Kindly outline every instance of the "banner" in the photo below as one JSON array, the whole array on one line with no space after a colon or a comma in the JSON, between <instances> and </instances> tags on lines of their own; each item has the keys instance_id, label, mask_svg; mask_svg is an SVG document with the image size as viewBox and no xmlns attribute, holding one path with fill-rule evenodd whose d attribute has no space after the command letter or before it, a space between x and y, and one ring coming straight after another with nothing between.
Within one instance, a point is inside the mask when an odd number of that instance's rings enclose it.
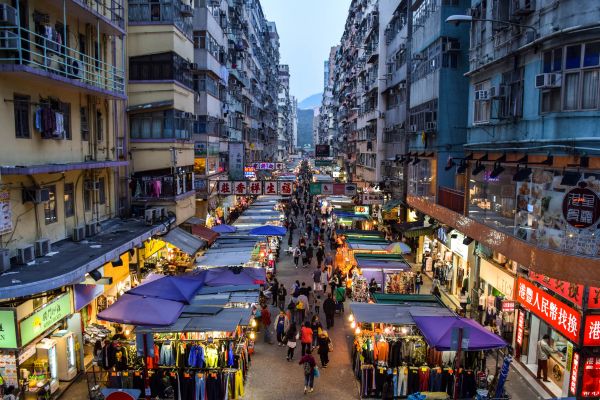
<instances>
[{"instance_id":1,"label":"banner","mask_svg":"<svg viewBox=\"0 0 600 400\"><path fill-rule=\"evenodd\" d=\"M263 186L261 181L253 181L248 183L248 194L253 195L261 195L262 193L262 188Z\"/></svg>"},{"instance_id":2,"label":"banner","mask_svg":"<svg viewBox=\"0 0 600 400\"><path fill-rule=\"evenodd\" d=\"M247 183L244 181L237 181L233 182L233 194L238 195L245 195L247 190Z\"/></svg>"},{"instance_id":3,"label":"banner","mask_svg":"<svg viewBox=\"0 0 600 400\"><path fill-rule=\"evenodd\" d=\"M229 195L233 193L232 184L232 182L228 181L219 181L218 184L217 190L219 195L220 194L225 195Z\"/></svg>"},{"instance_id":4,"label":"banner","mask_svg":"<svg viewBox=\"0 0 600 400\"><path fill-rule=\"evenodd\" d=\"M517 299L523 307L528 309L574 343L579 344L579 334L581 327L581 314L577 311L552 296L523 278L519 277L517 285Z\"/></svg>"},{"instance_id":5,"label":"banner","mask_svg":"<svg viewBox=\"0 0 600 400\"><path fill-rule=\"evenodd\" d=\"M256 170L280 170L284 169L284 163L262 162L253 162L248 164L247 165L246 167L254 168L252 169Z\"/></svg>"},{"instance_id":6,"label":"banner","mask_svg":"<svg viewBox=\"0 0 600 400\"><path fill-rule=\"evenodd\" d=\"M310 195L345 195L351 197L357 195L357 188L356 184L350 183L345 184L325 183L310 183Z\"/></svg>"},{"instance_id":7,"label":"banner","mask_svg":"<svg viewBox=\"0 0 600 400\"><path fill-rule=\"evenodd\" d=\"M244 159L245 158L244 143L242 142L229 142L229 175L230 179L239 180L244 179L244 168L245 164Z\"/></svg>"},{"instance_id":8,"label":"banner","mask_svg":"<svg viewBox=\"0 0 600 400\"><path fill-rule=\"evenodd\" d=\"M288 196L292 194L293 188L293 182L289 181L281 181L283 182L279 182L279 194Z\"/></svg>"}]
</instances>

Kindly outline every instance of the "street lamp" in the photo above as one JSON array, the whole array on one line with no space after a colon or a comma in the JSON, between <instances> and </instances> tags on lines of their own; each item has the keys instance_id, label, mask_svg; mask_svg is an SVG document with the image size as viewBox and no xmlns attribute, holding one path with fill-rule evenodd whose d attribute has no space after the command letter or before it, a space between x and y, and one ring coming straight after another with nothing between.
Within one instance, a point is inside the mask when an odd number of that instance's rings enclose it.
<instances>
[{"instance_id":1,"label":"street lamp","mask_svg":"<svg viewBox=\"0 0 600 400\"><path fill-rule=\"evenodd\" d=\"M534 33L536 39L538 36L538 32L536 28L532 26L519 24L508 21L495 19L489 19L475 18L471 16L467 15L451 15L444 21L447 23L452 23L458 26L459 24L464 23L470 23L479 21L486 22L492 22L504 24L511 26L515 26L527 29L531 29Z\"/></svg>"}]
</instances>

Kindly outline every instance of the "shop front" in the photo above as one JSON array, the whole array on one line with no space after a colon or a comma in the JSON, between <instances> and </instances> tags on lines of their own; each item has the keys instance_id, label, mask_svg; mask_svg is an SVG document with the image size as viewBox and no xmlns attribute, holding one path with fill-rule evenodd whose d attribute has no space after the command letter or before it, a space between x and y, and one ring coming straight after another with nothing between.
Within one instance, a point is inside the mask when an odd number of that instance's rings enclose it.
<instances>
[{"instance_id":1,"label":"shop front","mask_svg":"<svg viewBox=\"0 0 600 400\"><path fill-rule=\"evenodd\" d=\"M81 325L72 323L72 293L69 291L52 297L26 301L14 308L6 308L0 309L3 333L0 337L0 373L6 386L12 386L22 392L24 399L55 398L74 380L81 368L79 351L80 347Z\"/></svg>"}]
</instances>

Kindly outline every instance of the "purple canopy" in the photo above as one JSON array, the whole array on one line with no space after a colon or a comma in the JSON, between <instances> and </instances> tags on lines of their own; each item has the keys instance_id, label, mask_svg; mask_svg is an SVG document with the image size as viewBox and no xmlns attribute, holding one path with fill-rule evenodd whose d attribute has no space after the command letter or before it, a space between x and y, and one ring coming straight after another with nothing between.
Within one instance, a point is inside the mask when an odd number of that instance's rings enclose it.
<instances>
[{"instance_id":1,"label":"purple canopy","mask_svg":"<svg viewBox=\"0 0 600 400\"><path fill-rule=\"evenodd\" d=\"M266 273L265 269L248 267L244 268L235 268L224 267L220 268L211 268L206 271L205 285L210 286L238 285L259 284L265 283L266 279Z\"/></svg>"},{"instance_id":2,"label":"purple canopy","mask_svg":"<svg viewBox=\"0 0 600 400\"><path fill-rule=\"evenodd\" d=\"M123 324L149 326L167 326L173 324L179 317L183 308L183 304L179 302L151 297L134 295L125 293L116 302L109 307L98 314L99 319Z\"/></svg>"},{"instance_id":3,"label":"purple canopy","mask_svg":"<svg viewBox=\"0 0 600 400\"><path fill-rule=\"evenodd\" d=\"M203 280L193 279L183 276L165 276L163 277L138 286L128 291L128 293L132 294L182 302L188 304L198 290L203 284Z\"/></svg>"},{"instance_id":4,"label":"purple canopy","mask_svg":"<svg viewBox=\"0 0 600 400\"><path fill-rule=\"evenodd\" d=\"M233 226L224 224L220 224L222 225L217 225L211 228L214 232L221 233L233 233L237 231L237 228Z\"/></svg>"},{"instance_id":5,"label":"purple canopy","mask_svg":"<svg viewBox=\"0 0 600 400\"><path fill-rule=\"evenodd\" d=\"M273 236L285 236L287 232L287 229L283 227L271 225L264 225L255 228L249 231L250 235Z\"/></svg>"},{"instance_id":6,"label":"purple canopy","mask_svg":"<svg viewBox=\"0 0 600 400\"><path fill-rule=\"evenodd\" d=\"M507 343L497 335L489 331L471 319L454 316L449 316L421 317L413 316L416 326L420 329L429 345L439 351L444 351L451 350L452 333L453 329L463 328L463 337L468 338L468 350L486 350L506 347Z\"/></svg>"}]
</instances>

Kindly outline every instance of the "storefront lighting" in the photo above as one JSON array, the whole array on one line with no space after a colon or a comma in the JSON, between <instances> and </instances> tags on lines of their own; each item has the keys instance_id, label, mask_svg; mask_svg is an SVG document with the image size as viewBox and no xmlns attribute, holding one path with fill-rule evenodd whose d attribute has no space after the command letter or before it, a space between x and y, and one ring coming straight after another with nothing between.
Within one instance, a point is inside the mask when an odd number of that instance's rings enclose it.
<instances>
[{"instance_id":1,"label":"storefront lighting","mask_svg":"<svg viewBox=\"0 0 600 400\"><path fill-rule=\"evenodd\" d=\"M252 319L250 323L250 325L253 329L254 328L258 325L257 324L255 319Z\"/></svg>"},{"instance_id":2,"label":"storefront lighting","mask_svg":"<svg viewBox=\"0 0 600 400\"><path fill-rule=\"evenodd\" d=\"M353 314L350 314L348 318L349 321L352 322L354 321L354 317Z\"/></svg>"},{"instance_id":3,"label":"storefront lighting","mask_svg":"<svg viewBox=\"0 0 600 400\"><path fill-rule=\"evenodd\" d=\"M401 329L401 333L404 335L406 335L408 333L408 329L406 327L402 327Z\"/></svg>"},{"instance_id":4,"label":"storefront lighting","mask_svg":"<svg viewBox=\"0 0 600 400\"><path fill-rule=\"evenodd\" d=\"M357 335L361 333L361 331L360 327L356 327L355 332L356 336Z\"/></svg>"},{"instance_id":5,"label":"storefront lighting","mask_svg":"<svg viewBox=\"0 0 600 400\"><path fill-rule=\"evenodd\" d=\"M497 163L494 163L494 167L490 175L490 178L494 179L498 177L505 169L499 162L495 162Z\"/></svg>"},{"instance_id":6,"label":"storefront lighting","mask_svg":"<svg viewBox=\"0 0 600 400\"><path fill-rule=\"evenodd\" d=\"M353 321L351 323L351 328L354 329L356 328L356 323L357 322Z\"/></svg>"},{"instance_id":7,"label":"storefront lighting","mask_svg":"<svg viewBox=\"0 0 600 400\"><path fill-rule=\"evenodd\" d=\"M477 161L475 166L472 172L472 175L475 176L484 171L485 170L485 166L479 161Z\"/></svg>"},{"instance_id":8,"label":"storefront lighting","mask_svg":"<svg viewBox=\"0 0 600 400\"><path fill-rule=\"evenodd\" d=\"M128 336L130 335L130 330L128 329L125 330L125 335Z\"/></svg>"},{"instance_id":9,"label":"storefront lighting","mask_svg":"<svg viewBox=\"0 0 600 400\"><path fill-rule=\"evenodd\" d=\"M255 334L256 333L252 331L251 333L250 331L249 338L252 340L254 340L256 336Z\"/></svg>"}]
</instances>

